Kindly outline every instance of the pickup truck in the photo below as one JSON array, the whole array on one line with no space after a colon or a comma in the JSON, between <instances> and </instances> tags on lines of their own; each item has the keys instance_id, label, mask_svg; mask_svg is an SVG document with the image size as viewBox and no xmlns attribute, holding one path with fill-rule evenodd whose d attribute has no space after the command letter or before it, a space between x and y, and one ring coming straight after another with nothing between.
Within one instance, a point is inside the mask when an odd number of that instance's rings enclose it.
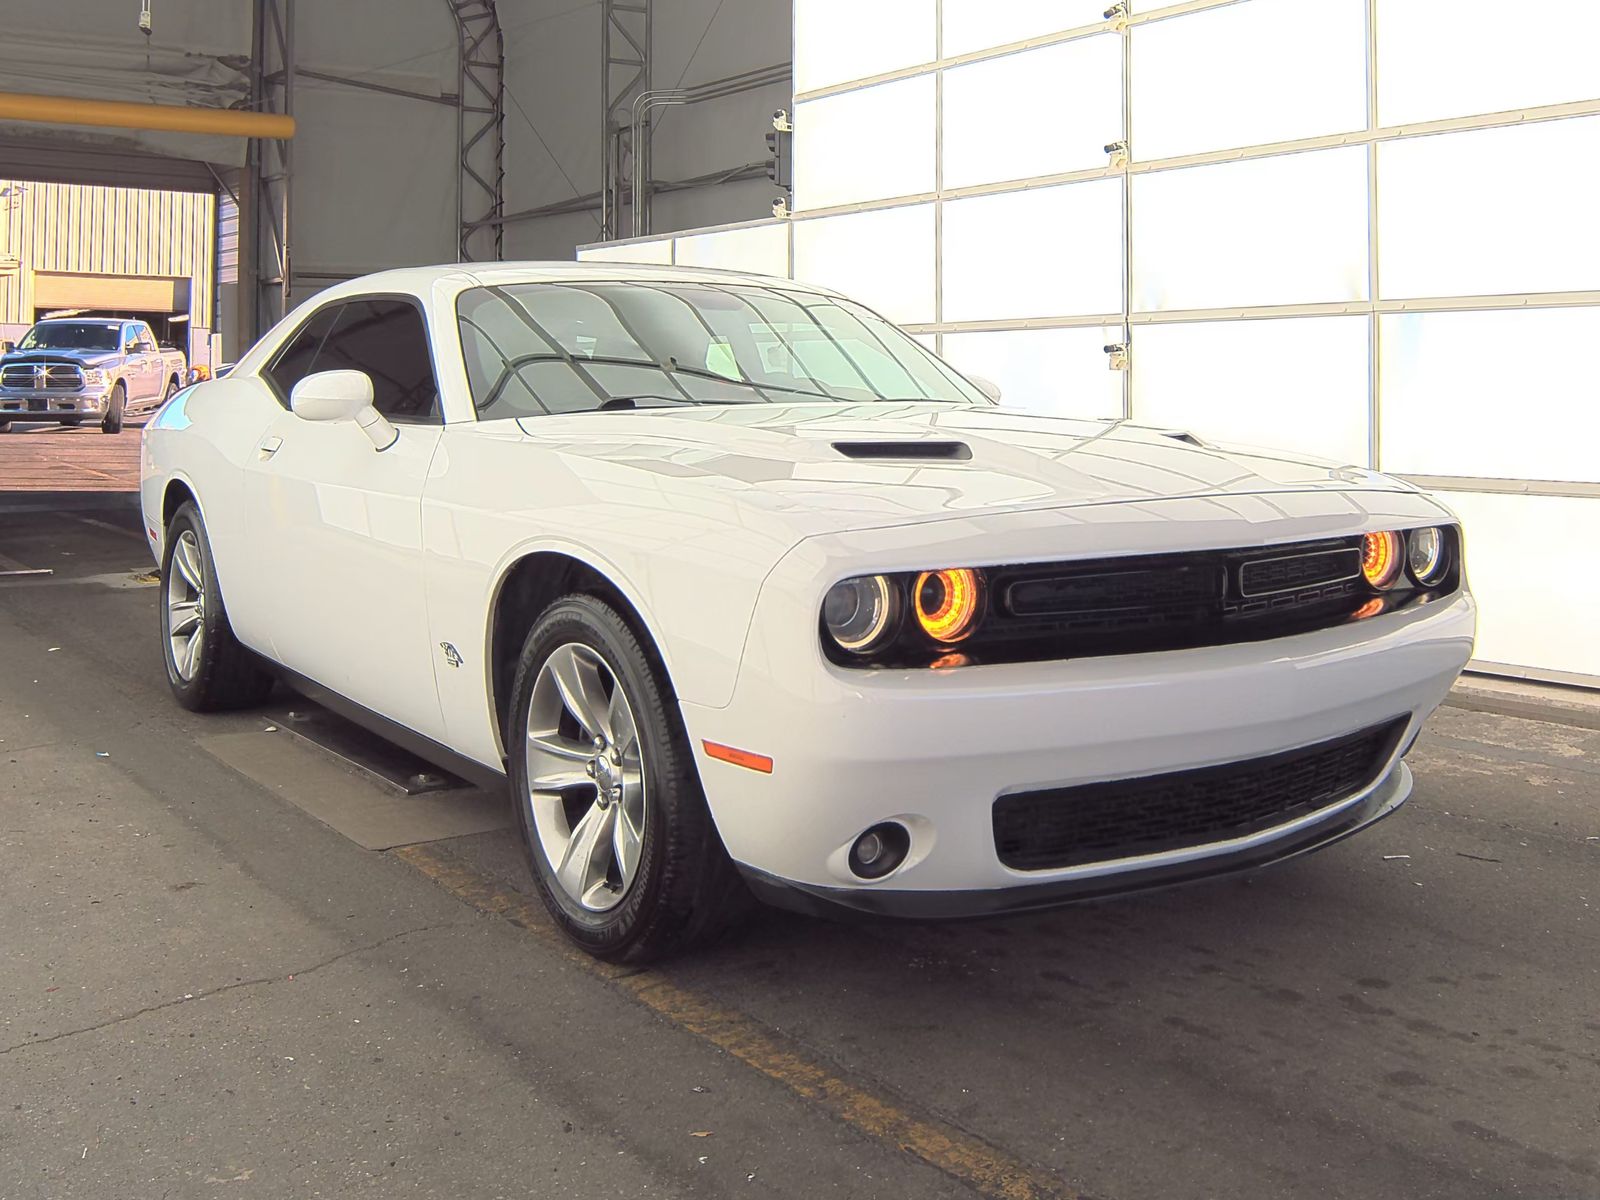
<instances>
[{"instance_id":1,"label":"pickup truck","mask_svg":"<svg viewBox=\"0 0 1600 1200\"><path fill-rule=\"evenodd\" d=\"M154 408L179 389L187 374L185 356L180 350L159 347L146 321L128 319L76 317L41 321L32 326L13 349L0 356L0 433L9 431L13 422L55 422L72 427L94 418L106 434L120 433L126 416Z\"/></svg>"}]
</instances>

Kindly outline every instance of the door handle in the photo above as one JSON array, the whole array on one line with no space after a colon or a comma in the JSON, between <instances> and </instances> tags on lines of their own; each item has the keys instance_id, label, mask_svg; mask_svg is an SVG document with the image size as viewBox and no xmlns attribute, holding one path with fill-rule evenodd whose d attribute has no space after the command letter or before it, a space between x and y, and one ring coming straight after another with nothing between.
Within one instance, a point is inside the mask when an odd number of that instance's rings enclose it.
<instances>
[{"instance_id":1,"label":"door handle","mask_svg":"<svg viewBox=\"0 0 1600 1200\"><path fill-rule=\"evenodd\" d=\"M259 458L263 460L269 459L282 447L282 438L275 436L269 436L262 441L258 447Z\"/></svg>"}]
</instances>

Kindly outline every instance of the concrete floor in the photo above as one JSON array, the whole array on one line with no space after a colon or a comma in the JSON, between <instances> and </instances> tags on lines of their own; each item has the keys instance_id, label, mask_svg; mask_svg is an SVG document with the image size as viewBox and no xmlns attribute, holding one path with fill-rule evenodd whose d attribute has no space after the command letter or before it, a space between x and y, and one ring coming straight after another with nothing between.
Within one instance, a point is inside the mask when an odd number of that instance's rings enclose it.
<instances>
[{"instance_id":1,"label":"concrete floor","mask_svg":"<svg viewBox=\"0 0 1600 1200\"><path fill-rule=\"evenodd\" d=\"M262 714L200 719L173 705L162 677L148 559L130 514L20 515L0 507L0 554L57 573L0 585L0 1197L377 1196L1045 1197L1600 1197L1600 732L1454 708L1441 711L1413 754L1419 791L1403 812L1356 840L1257 878L1040 916L951 926L834 925L773 913L707 957L649 972L599 971L552 938L509 834L498 830L382 852L365 850L289 802L304 751L285 738L280 779L245 777L200 748L212 737L265 731ZM333 786L368 808L382 794L352 774Z\"/></svg>"},{"instance_id":2,"label":"concrete floor","mask_svg":"<svg viewBox=\"0 0 1600 1200\"><path fill-rule=\"evenodd\" d=\"M64 491L106 493L135 491L140 473L140 430L150 414L130 416L123 431L113 436L102 433L97 419L71 429L56 423L13 423L10 432L0 433L0 492Z\"/></svg>"}]
</instances>

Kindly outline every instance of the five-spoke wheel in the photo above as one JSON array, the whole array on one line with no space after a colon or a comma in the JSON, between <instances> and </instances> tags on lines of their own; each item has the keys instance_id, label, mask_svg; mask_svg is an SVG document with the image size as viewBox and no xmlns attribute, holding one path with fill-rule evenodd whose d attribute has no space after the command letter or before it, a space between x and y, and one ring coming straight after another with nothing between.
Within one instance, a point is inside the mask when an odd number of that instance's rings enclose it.
<instances>
[{"instance_id":1,"label":"five-spoke wheel","mask_svg":"<svg viewBox=\"0 0 1600 1200\"><path fill-rule=\"evenodd\" d=\"M548 605L530 630L516 664L506 727L506 743L513 795L534 878L553 918L573 941L597 957L634 963L657 959L712 939L747 909L748 896L714 828L664 666L637 630L607 600L575 593Z\"/></svg>"},{"instance_id":2,"label":"five-spoke wheel","mask_svg":"<svg viewBox=\"0 0 1600 1200\"><path fill-rule=\"evenodd\" d=\"M637 876L643 848L648 788L636 722L624 688L604 659L590 647L576 641L556 648L546 659L535 682L526 725L526 772L533 823L543 852L565 894L589 911L604 912L620 903Z\"/></svg>"},{"instance_id":3,"label":"five-spoke wheel","mask_svg":"<svg viewBox=\"0 0 1600 1200\"><path fill-rule=\"evenodd\" d=\"M263 663L234 637L217 585L215 564L200 514L191 502L180 505L167 523L162 569L161 625L169 685L180 704L197 711L245 707L262 701L274 683Z\"/></svg>"},{"instance_id":4,"label":"five-spoke wheel","mask_svg":"<svg viewBox=\"0 0 1600 1200\"><path fill-rule=\"evenodd\" d=\"M193 681L204 642L206 593L204 568L196 532L186 527L177 537L166 582L166 614L172 667L183 682Z\"/></svg>"}]
</instances>

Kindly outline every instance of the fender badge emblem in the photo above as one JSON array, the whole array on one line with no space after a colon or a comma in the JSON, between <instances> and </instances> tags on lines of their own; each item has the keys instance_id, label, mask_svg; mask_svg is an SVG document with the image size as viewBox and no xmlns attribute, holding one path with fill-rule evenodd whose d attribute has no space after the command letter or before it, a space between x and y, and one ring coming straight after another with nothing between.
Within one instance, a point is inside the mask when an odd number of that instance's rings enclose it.
<instances>
[{"instance_id":1,"label":"fender badge emblem","mask_svg":"<svg viewBox=\"0 0 1600 1200\"><path fill-rule=\"evenodd\" d=\"M440 646L448 665L453 668L459 668L464 660L458 650L450 642L441 642Z\"/></svg>"}]
</instances>

